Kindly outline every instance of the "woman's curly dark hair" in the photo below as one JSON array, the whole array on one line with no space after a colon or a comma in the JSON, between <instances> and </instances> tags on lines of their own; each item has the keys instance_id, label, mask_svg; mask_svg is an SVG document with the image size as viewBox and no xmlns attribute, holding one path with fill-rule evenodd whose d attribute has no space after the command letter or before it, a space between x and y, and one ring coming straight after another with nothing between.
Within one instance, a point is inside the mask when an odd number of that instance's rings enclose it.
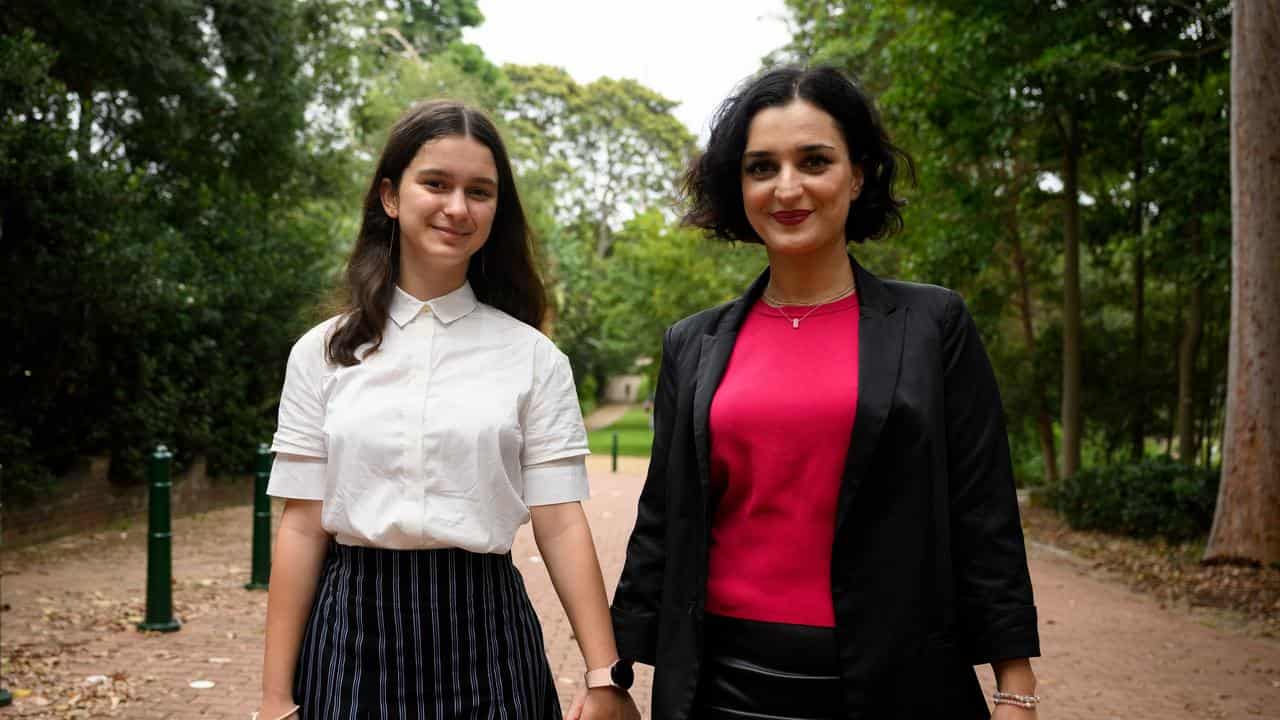
<instances>
[{"instance_id":1,"label":"woman's curly dark hair","mask_svg":"<svg viewBox=\"0 0 1280 720\"><path fill-rule=\"evenodd\" d=\"M742 163L751 120L763 108L784 106L800 98L830 114L842 132L853 163L863 168L864 180L861 193L850 208L845 228L846 240L856 242L878 238L903 229L903 221L900 210L906 203L894 195L894 185L902 168L914 178L912 159L890 141L871 99L851 79L835 68L824 66L805 68L791 66L769 69L745 81L717 110L706 150L694 160L683 178L683 191L691 206L681 220L686 224L704 229L712 236L733 241L760 243L760 238L747 220L742 198Z\"/></svg>"}]
</instances>

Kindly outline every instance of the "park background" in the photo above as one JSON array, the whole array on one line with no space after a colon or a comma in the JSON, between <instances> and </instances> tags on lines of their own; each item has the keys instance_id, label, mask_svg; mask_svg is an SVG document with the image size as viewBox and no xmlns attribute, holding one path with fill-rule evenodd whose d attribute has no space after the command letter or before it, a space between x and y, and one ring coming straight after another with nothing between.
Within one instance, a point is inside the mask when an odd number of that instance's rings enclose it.
<instances>
[{"instance_id":1,"label":"park background","mask_svg":"<svg viewBox=\"0 0 1280 720\"><path fill-rule=\"evenodd\" d=\"M651 393L663 329L678 318L737 296L765 265L760 248L708 241L679 223L679 175L704 138L673 99L627 74L585 78L553 64L499 62L476 42L488 22L477 0L153 0L129 4L17 0L0 7L0 326L5 342L0 430L5 546L19 548L5 574L31 567L51 537L75 531L125 531L141 509L148 457L159 443L173 450L182 509L203 511L249 502L256 449L272 434L285 359L295 338L325 316L356 230L367 175L392 120L417 99L446 96L469 101L497 117L512 152L553 305L547 333L571 359L585 415L600 409L610 378L637 375L636 398ZM827 62L848 70L874 95L896 143L913 155L916 172L902 234L852 249L874 274L954 287L966 297L998 374L1030 536L1115 573L1121 582L1163 602L1224 613L1230 630L1274 650L1280 627L1280 401L1276 333L1277 237L1280 33L1275 2L1067 0L869 0L862 2L785 1L757 19L786 29L737 78L770 64ZM64 717L76 686L36 686L30 658L48 658L35 635L15 643L6 600L0 685L25 691L13 709ZM1272 171L1234 217L1233 140ZM715 47L649 37L647 52L677 58L694 75ZM645 453L643 414L635 408L592 444L607 455L613 429L624 434L623 453ZM528 30L548 45L582 43L563 16ZM674 5L662 21L706 37L718 29ZM1232 129L1232 114L1271 113L1271 133ZM1251 278L1233 314L1233 247ZM1247 363L1231 372L1233 319ZM124 693L111 713L145 705L144 695ZM1265 689L1280 708L1280 670L1271 668ZM602 33L627 34L625 12L609 21ZM715 13L733 17L736 3L718 3Z\"/></svg>"}]
</instances>

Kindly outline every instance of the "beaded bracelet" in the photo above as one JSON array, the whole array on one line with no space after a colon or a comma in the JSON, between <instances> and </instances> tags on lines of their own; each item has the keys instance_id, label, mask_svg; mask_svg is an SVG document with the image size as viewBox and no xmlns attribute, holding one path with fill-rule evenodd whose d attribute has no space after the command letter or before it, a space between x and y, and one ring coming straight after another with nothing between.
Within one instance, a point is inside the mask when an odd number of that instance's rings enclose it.
<instances>
[{"instance_id":1,"label":"beaded bracelet","mask_svg":"<svg viewBox=\"0 0 1280 720\"><path fill-rule=\"evenodd\" d=\"M1022 695L997 691L993 695L993 702L996 704L1011 704L1026 709L1034 709L1041 701L1040 697L1036 695Z\"/></svg>"}]
</instances>

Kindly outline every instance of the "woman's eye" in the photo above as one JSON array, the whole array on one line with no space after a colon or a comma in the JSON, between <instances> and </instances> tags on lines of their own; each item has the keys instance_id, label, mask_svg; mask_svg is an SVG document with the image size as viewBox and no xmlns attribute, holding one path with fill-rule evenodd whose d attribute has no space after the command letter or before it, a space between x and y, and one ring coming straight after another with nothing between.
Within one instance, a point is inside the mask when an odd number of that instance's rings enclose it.
<instances>
[{"instance_id":1,"label":"woman's eye","mask_svg":"<svg viewBox=\"0 0 1280 720\"><path fill-rule=\"evenodd\" d=\"M492 191L482 188L475 188L468 192L471 197L482 200L487 200L493 197Z\"/></svg>"},{"instance_id":2,"label":"woman's eye","mask_svg":"<svg viewBox=\"0 0 1280 720\"><path fill-rule=\"evenodd\" d=\"M429 189L438 191L447 189L446 184L440 180L429 179L429 180L424 181L423 185Z\"/></svg>"},{"instance_id":3,"label":"woman's eye","mask_svg":"<svg viewBox=\"0 0 1280 720\"><path fill-rule=\"evenodd\" d=\"M746 166L745 171L749 176L757 177L766 175L774 171L775 167L773 162L759 161L750 163Z\"/></svg>"},{"instance_id":4,"label":"woman's eye","mask_svg":"<svg viewBox=\"0 0 1280 720\"><path fill-rule=\"evenodd\" d=\"M802 167L812 170L815 169L821 169L830 165L832 161L828 158L824 156L812 156L802 161Z\"/></svg>"}]
</instances>

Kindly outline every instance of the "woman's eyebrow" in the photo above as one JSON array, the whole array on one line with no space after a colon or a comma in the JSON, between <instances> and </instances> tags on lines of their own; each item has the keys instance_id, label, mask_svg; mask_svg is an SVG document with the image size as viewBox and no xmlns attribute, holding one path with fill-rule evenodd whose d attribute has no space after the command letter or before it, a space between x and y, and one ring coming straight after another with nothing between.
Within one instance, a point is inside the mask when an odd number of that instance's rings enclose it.
<instances>
[{"instance_id":1,"label":"woman's eyebrow","mask_svg":"<svg viewBox=\"0 0 1280 720\"><path fill-rule=\"evenodd\" d=\"M433 176L441 176L449 179L453 179L454 175L445 169L432 167L420 169L414 173L416 177ZM488 176L476 176L469 179L468 182L492 186L496 187L498 184L496 180Z\"/></svg>"},{"instance_id":2,"label":"woman's eyebrow","mask_svg":"<svg viewBox=\"0 0 1280 720\"><path fill-rule=\"evenodd\" d=\"M811 143L796 147L797 152L811 152L821 150L836 150L835 146L828 143ZM772 151L764 150L753 150L744 153L744 158L753 158L770 156L774 154Z\"/></svg>"}]
</instances>

